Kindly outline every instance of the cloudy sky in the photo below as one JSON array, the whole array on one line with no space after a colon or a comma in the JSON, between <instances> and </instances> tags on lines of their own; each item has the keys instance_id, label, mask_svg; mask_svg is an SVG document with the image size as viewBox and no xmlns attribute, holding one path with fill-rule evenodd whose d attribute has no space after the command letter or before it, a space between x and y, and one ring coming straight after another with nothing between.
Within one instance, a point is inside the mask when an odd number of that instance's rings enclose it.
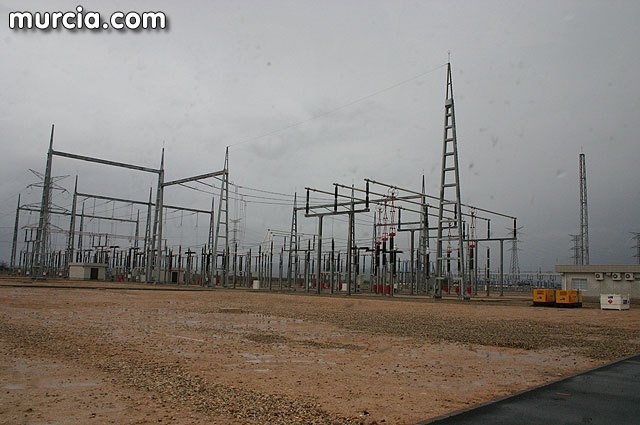
<instances>
[{"instance_id":1,"label":"cloudy sky","mask_svg":"<svg viewBox=\"0 0 640 425\"><path fill-rule=\"evenodd\" d=\"M516 215L522 230L519 258L522 270L551 270L554 264L570 262L570 234L579 232L578 154L586 153L592 263L633 263L631 231L640 231L640 142L639 39L640 2L634 1L580 1L212 1L208 2L86 1L0 1L1 91L0 130L3 155L0 170L0 260L9 259L17 194L21 192L25 203L38 201L40 190L26 187L37 180L28 168L43 172L51 123L56 125L55 145L58 150L157 167L163 145L166 151L167 180L222 169L225 146L230 146L231 180L244 187L289 194L309 186L331 190L333 182L361 185L364 177L418 190L424 173L429 193L438 193L447 52L451 50L457 119L463 202ZM78 4L107 16L114 11L162 10L169 19L168 31L20 31L8 29L8 14L16 10L41 11L74 10ZM145 200L155 177L56 157L53 175L79 175L80 191ZM245 246L262 241L268 229L288 229L291 211L286 197L239 188L247 195ZM201 244L206 237L206 218L173 214L172 243ZM212 197L186 188L170 188L164 202L208 208ZM325 234L344 237L342 221L325 223ZM102 205L110 214L135 215L131 207ZM370 238L370 217L363 217L357 238ZM300 218L303 229L312 232L316 221ZM59 193L56 204L68 206L70 197ZM495 223L495 234L504 233L509 223ZM35 217L25 214L20 224L34 223ZM71 176L61 183L71 190Z\"/></svg>"}]
</instances>

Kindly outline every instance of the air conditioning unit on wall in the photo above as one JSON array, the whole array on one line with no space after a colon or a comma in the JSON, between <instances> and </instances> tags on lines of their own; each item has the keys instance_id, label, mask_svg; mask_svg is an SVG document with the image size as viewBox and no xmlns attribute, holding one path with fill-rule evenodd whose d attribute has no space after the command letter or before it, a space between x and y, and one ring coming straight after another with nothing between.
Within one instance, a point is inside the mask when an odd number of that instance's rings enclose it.
<instances>
[{"instance_id":1,"label":"air conditioning unit on wall","mask_svg":"<svg viewBox=\"0 0 640 425\"><path fill-rule=\"evenodd\" d=\"M624 276L625 280L630 281L636 280L634 278L634 273L624 273Z\"/></svg>"},{"instance_id":2,"label":"air conditioning unit on wall","mask_svg":"<svg viewBox=\"0 0 640 425\"><path fill-rule=\"evenodd\" d=\"M612 280L616 281L620 281L621 279L621 273L611 273Z\"/></svg>"},{"instance_id":3,"label":"air conditioning unit on wall","mask_svg":"<svg viewBox=\"0 0 640 425\"><path fill-rule=\"evenodd\" d=\"M604 278L604 274L602 273L594 273L595 279L596 280L598 281L602 281Z\"/></svg>"}]
</instances>

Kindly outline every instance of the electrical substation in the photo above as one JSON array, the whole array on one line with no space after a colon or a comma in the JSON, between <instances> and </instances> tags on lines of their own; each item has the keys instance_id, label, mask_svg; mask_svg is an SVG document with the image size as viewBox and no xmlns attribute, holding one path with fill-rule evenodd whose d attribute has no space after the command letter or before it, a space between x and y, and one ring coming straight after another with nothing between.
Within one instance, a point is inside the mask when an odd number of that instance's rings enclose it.
<instances>
[{"instance_id":1,"label":"electrical substation","mask_svg":"<svg viewBox=\"0 0 640 425\"><path fill-rule=\"evenodd\" d=\"M302 392L349 416L355 406L337 407L333 395L335 383L351 396L353 388L370 390L372 380L392 396L375 415L379 417L393 411L400 422L422 416L408 412L404 404L423 405L424 384L437 377L439 384L428 390L440 397L451 389L448 380L460 376L462 392L468 394L468 377L479 365L492 371L484 377L492 388L519 375L548 381L550 369L565 372L590 364L588 358L616 358L638 352L634 328L603 327L598 318L591 316L591 330L583 330L585 317L578 313L584 303L600 297L600 312L629 312L632 297L637 297L639 265L590 265L588 211L585 154L579 154L579 233L573 236L574 265L556 265L557 274L521 274L518 259L518 237L522 230L515 215L463 201L465 192L461 176L451 64L447 63L438 194L427 193L425 176L416 175L417 187L407 187L369 175L359 183L332 182L289 194L268 185L257 189L234 179L229 145L220 155L219 168L168 180L164 147L157 167L122 162L59 150L52 125L44 173L30 170L39 181L30 186L42 189L40 202L24 203L19 194L16 208L10 268L14 273L35 283L35 288L55 288L60 284L81 290L112 289L108 302L98 294L91 297L98 310L110 309L111 302L121 307L93 320L111 322L113 315L128 324L133 316L144 323L136 338L146 347L164 338L163 344L154 348L152 358L178 356L173 364L183 362L183 349L203 364L214 364L232 379L248 383L251 391L272 392L271 384L249 374L269 374L278 368L286 396L298 397L302 375L315 385L305 386ZM328 412L298 407L294 401L256 401L252 393L216 384L225 394L222 402L212 402L215 415L237 400L226 414L267 423L327 423ZM58 161L72 161L152 176L155 186L135 188L145 196L97 193L78 172L70 189L65 184L72 176L53 174ZM166 400L175 396L154 384L171 380L194 400L194 390L215 401L217 394L204 384L180 383L184 372L162 372L150 381L132 372L125 382L144 381ZM259 242L246 238L248 217L269 208L278 209L282 221L267 229ZM360 350L369 351L381 365L395 364L392 381L379 377L389 369L368 366L353 372L328 366L361 362ZM493 348L534 350L543 360L531 371L531 360L499 352L500 360L490 360ZM131 314L128 290L147 289ZM561 365L562 347L574 347L573 366ZM431 405L429 414L450 411L449 398L438 407ZM482 302L504 303L487 313L500 319L487 318ZM295 303L291 293L326 295L334 299L312 296ZM497 403L513 403L524 410L531 408L516 396ZM407 392L405 370L413 374L412 386L421 390ZM505 273L505 242L511 246L509 273ZM170 201L176 189L188 193L181 203ZM230 289L202 299L200 292L217 288ZM227 350L228 365L218 366L221 350ZM482 406L467 411L471 417L484 415ZM71 293L72 309L84 302ZM566 412L554 413L570 416L576 411L572 402ZM380 302L378 298L403 298L398 302ZM365 408L355 423L360 423L370 412ZM581 411L592 411L588 396ZM137 333L128 326L116 333ZM248 370L245 364L269 366ZM78 288L65 281L84 281ZM288 228L276 229L289 217ZM88 348L109 353L110 347ZM398 345L389 351L389 337ZM87 344L76 338L70 346ZM106 286L95 286L89 281L102 281ZM624 359L607 367L622 367ZM612 334L621 342L611 345ZM168 289L179 297L163 295ZM267 297L256 292L275 292ZM529 306L552 307L528 310ZM39 280L51 280L51 287ZM351 295L361 295L355 303Z\"/></svg>"},{"instance_id":2,"label":"electrical substation","mask_svg":"<svg viewBox=\"0 0 640 425\"><path fill-rule=\"evenodd\" d=\"M42 192L40 203L17 203L10 268L35 279L58 277L64 278L197 285L212 287L290 290L332 294L372 293L387 296L398 294L454 297L464 299L497 291L502 295L505 285L515 286L523 280L539 287L555 287L556 275L521 276L517 262L518 219L510 214L463 202L464 186L460 178L458 145L451 64L447 64L441 151L440 192L434 195L426 193L424 177L415 176L422 188L405 188L366 177L360 185L329 182L324 189L307 187L301 196L283 194L272 188L249 188L233 180L229 150L220 153L220 169L170 181L165 180L164 148L157 167L137 165L58 150L52 125L44 174L36 173ZM82 176L75 176L72 192L61 185L62 176L53 176L54 160L64 159L119 169L126 169L158 177L156 186L148 189L148 199L136 199L100 194L82 185ZM243 226L247 212L247 199L278 205L292 205L290 230L267 229L263 242L248 244L243 241ZM167 191L173 187L205 193L210 199L210 209L174 205L165 201ZM182 240L176 245L166 236L177 219L183 227L186 214L192 227L206 230L206 240ZM323 221L346 220L346 234L327 236L323 233ZM510 273L505 273L504 242L513 242ZM64 191L70 192L72 201L68 207L59 206L55 196ZM302 217L316 231L303 231ZM367 226L370 239L359 234ZM37 222L31 219L32 213L39 213ZM28 224L22 223L28 212Z\"/></svg>"},{"instance_id":3,"label":"electrical substation","mask_svg":"<svg viewBox=\"0 0 640 425\"><path fill-rule=\"evenodd\" d=\"M516 424L623 424L640 422L640 288L639 167L640 98L634 92L640 61L634 47L640 39L640 2L261 2L205 2L180 2L94 2L85 5L36 2L5 9L3 80L3 177L0 184L0 424L240 424L247 425Z\"/></svg>"}]
</instances>

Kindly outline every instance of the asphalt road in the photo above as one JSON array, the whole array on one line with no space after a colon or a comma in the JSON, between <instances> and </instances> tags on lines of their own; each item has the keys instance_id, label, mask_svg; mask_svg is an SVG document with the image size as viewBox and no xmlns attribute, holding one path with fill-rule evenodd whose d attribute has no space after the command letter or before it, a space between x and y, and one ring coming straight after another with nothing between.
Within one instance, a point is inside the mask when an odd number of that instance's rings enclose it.
<instances>
[{"instance_id":1,"label":"asphalt road","mask_svg":"<svg viewBox=\"0 0 640 425\"><path fill-rule=\"evenodd\" d=\"M640 424L640 355L632 357L546 385L474 408L424 422L420 424L455 425L464 425L468 424L479 425L517 424L521 425L538 424L574 425L581 424Z\"/></svg>"}]
</instances>

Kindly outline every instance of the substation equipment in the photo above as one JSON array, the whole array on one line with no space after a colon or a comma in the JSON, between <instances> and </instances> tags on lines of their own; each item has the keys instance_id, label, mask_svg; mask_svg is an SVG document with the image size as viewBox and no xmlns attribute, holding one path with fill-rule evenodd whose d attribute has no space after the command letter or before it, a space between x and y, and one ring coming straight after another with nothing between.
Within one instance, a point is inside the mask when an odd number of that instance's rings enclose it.
<instances>
[{"instance_id":1,"label":"substation equipment","mask_svg":"<svg viewBox=\"0 0 640 425\"><path fill-rule=\"evenodd\" d=\"M426 194L424 176L421 190L412 190L389 183L367 178L361 186L334 183L331 191L307 187L304 205L298 205L298 196L294 194L290 231L269 231L269 239L242 252L236 237L238 219L230 218L229 149L225 152L223 169L165 182L164 148L158 168L154 168L75 154L54 149L54 126L51 130L40 205L22 204L18 198L10 267L34 278L102 276L106 279L160 283L190 284L275 290L299 290L327 294L366 292L383 296L423 294L436 298L453 297L463 299L496 289L503 295L505 284L504 261L504 242L518 240L517 217L462 202L452 76L450 62L446 67L446 87L439 196ZM54 156L158 176L155 191L150 187L147 201L79 191L76 177L71 208L61 208L52 203L52 192L59 187L52 171ZM163 235L163 217L167 210L208 217L208 241L201 246L171 246ZM211 208L207 210L165 203L165 191L172 187L189 187L190 183L198 183L212 190L203 191L211 195ZM103 215L86 211L85 205L89 199L129 205L132 211L128 218ZM323 236L323 219L343 216L347 221L346 247ZM122 223L136 227L133 234L125 235L85 231L88 220ZM356 231L356 220L360 214L373 213L372 237L369 243L358 242ZM317 232L310 234L298 231L298 215L303 210L305 218L317 218ZM20 212L39 212L38 226L20 226ZM507 220L512 224L504 237L492 234L492 222ZM66 249L52 249L50 235L56 232L66 235ZM498 273L491 274L491 247L494 243L500 247ZM52 224L52 216L70 217L67 230ZM406 234L409 242L408 252L398 249L399 234ZM486 251L484 271L479 264L480 244ZM133 206L141 208L146 216L142 224L139 208L133 216ZM17 239L23 229L24 240ZM215 184L205 183L212 178Z\"/></svg>"}]
</instances>

